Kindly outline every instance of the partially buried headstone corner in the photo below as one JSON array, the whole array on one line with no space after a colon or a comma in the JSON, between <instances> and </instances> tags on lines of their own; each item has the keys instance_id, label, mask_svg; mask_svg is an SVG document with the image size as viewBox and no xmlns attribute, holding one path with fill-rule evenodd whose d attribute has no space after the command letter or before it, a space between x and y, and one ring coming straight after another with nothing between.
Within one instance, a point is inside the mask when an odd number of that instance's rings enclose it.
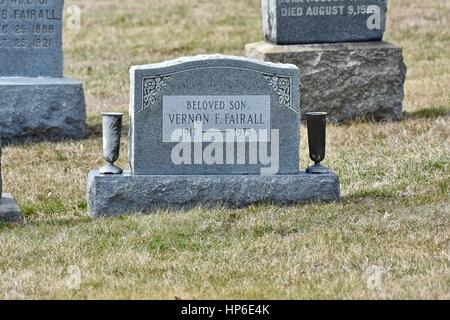
<instances>
[{"instance_id":1,"label":"partially buried headstone corner","mask_svg":"<svg viewBox=\"0 0 450 320\"><path fill-rule=\"evenodd\" d=\"M1 140L1 134L0 136L0 222L19 222L23 220L21 211L12 195L8 193L3 193L3 183L2 179L1 160L2 155Z\"/></svg>"}]
</instances>

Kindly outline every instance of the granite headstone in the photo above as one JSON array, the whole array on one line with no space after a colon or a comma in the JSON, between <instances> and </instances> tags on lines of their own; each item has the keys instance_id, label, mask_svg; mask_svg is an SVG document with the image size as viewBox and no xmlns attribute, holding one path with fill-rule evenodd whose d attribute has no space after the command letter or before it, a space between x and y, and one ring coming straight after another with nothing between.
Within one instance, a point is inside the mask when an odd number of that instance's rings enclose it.
<instances>
[{"instance_id":1,"label":"granite headstone","mask_svg":"<svg viewBox=\"0 0 450 320\"><path fill-rule=\"evenodd\" d=\"M243 58L217 55L184 58L163 63L131 67L130 127L129 158L131 170L118 174L102 174L98 171L93 171L89 174L87 196L90 217L112 216L139 212L150 213L159 208L185 209L198 205L208 206L222 204L238 207L264 201L282 204L324 201L338 201L340 194L339 178L335 174L313 175L299 171L300 123L299 69L292 65L267 63ZM104 134L116 135L119 130L106 130ZM110 158L116 159L117 153Z\"/></svg>"},{"instance_id":2,"label":"granite headstone","mask_svg":"<svg viewBox=\"0 0 450 320\"><path fill-rule=\"evenodd\" d=\"M387 0L262 0L262 8L264 32L267 40L277 44L301 44L369 41L378 41L382 40L386 22Z\"/></svg>"},{"instance_id":3,"label":"granite headstone","mask_svg":"<svg viewBox=\"0 0 450 320\"><path fill-rule=\"evenodd\" d=\"M3 129L3 137L6 142L20 142L34 140L57 140L63 138L84 138L86 116L84 95L82 84L78 81L63 77L63 62L62 39L63 14L64 0L0 0L0 125Z\"/></svg>"},{"instance_id":4,"label":"granite headstone","mask_svg":"<svg viewBox=\"0 0 450 320\"><path fill-rule=\"evenodd\" d=\"M255 62L240 58L213 55L182 59L159 64L131 67L131 87L132 101L130 106L131 122L130 164L134 174L174 174L178 175L191 174L260 174L262 165L259 161L251 165L247 155L245 164L230 163L227 149L236 150L239 135L243 136L250 130L278 130L280 145L279 151L280 159L279 173L297 173L299 161L299 110L300 102L299 91L292 88L299 88L299 72L296 66ZM220 134L224 133L223 138L228 146L224 145L222 165L197 165L194 158L190 164L175 164L172 160L172 151L176 143L171 142L172 133L179 129L189 136L193 135L198 119L204 131L215 130ZM231 139L225 134L227 130L233 130ZM271 141L267 147L271 151Z\"/></svg>"},{"instance_id":5,"label":"granite headstone","mask_svg":"<svg viewBox=\"0 0 450 320\"><path fill-rule=\"evenodd\" d=\"M0 62L0 77L63 77L62 27L63 0L24 0L20 1L4 0L0 0Z\"/></svg>"}]
</instances>

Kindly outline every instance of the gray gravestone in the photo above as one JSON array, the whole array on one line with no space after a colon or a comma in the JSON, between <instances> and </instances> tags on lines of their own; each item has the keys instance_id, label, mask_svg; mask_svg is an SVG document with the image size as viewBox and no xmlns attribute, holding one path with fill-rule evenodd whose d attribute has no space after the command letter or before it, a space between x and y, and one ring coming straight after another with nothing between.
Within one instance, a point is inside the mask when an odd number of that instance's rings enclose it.
<instances>
[{"instance_id":1,"label":"gray gravestone","mask_svg":"<svg viewBox=\"0 0 450 320\"><path fill-rule=\"evenodd\" d=\"M266 39L277 44L335 43L340 42L373 41L378 41L382 40L386 22L387 0L351 0L329 1L297 0L262 0L263 25Z\"/></svg>"},{"instance_id":2,"label":"gray gravestone","mask_svg":"<svg viewBox=\"0 0 450 320\"><path fill-rule=\"evenodd\" d=\"M131 125L130 163L134 174L251 174L260 173L261 164L210 165L202 166L194 164L194 158L191 165L177 165L171 161L172 151L175 143L171 143L171 135L177 128L189 133L194 129L195 121L200 117L203 131L214 129L223 132L229 129L236 130L236 135L243 134L250 129L279 130L280 150L280 173L298 173L299 155L298 151L299 141L299 107L300 99L298 90L292 90L299 86L299 75L297 67L290 65L279 65L264 63L257 63L240 58L233 58L214 55L178 60L166 63L135 67L131 68L131 91L134 98L130 107ZM222 162L227 162L225 149Z\"/></svg>"},{"instance_id":3,"label":"gray gravestone","mask_svg":"<svg viewBox=\"0 0 450 320\"><path fill-rule=\"evenodd\" d=\"M0 0L0 67L0 125L3 129L3 137L6 142L19 142L31 140L55 140L63 138L84 138L86 112L84 96L82 85L79 81L63 77L62 31L63 21L63 0Z\"/></svg>"},{"instance_id":4,"label":"gray gravestone","mask_svg":"<svg viewBox=\"0 0 450 320\"><path fill-rule=\"evenodd\" d=\"M403 59L402 49L396 46L382 41L386 23L387 0L262 0L262 9L264 32L267 41L248 44L246 50L246 57L270 62L295 64L301 71L300 88L302 94L302 113L317 111L327 112L331 121L342 122L367 119L379 121L402 119L402 114L406 68Z\"/></svg>"},{"instance_id":5,"label":"gray gravestone","mask_svg":"<svg viewBox=\"0 0 450 320\"><path fill-rule=\"evenodd\" d=\"M131 171L120 174L102 174L95 170L89 174L87 194L89 213L92 217L111 216L140 212L148 213L160 208L186 209L196 205L209 205L224 204L240 207L256 202L267 201L280 204L325 201L338 201L340 193L339 178L333 173L321 175L310 175L299 171L300 123L299 104L300 99L298 70L295 66L260 62L255 60L217 55L184 58L159 64L131 67L130 131L129 156ZM110 121L113 114L105 114L104 139L104 157L111 165L118 157L120 128L117 121Z\"/></svg>"},{"instance_id":6,"label":"gray gravestone","mask_svg":"<svg viewBox=\"0 0 450 320\"><path fill-rule=\"evenodd\" d=\"M63 4L63 0L28 0L22 1L0 0L0 62L0 77L63 77L62 31L62 24Z\"/></svg>"}]
</instances>

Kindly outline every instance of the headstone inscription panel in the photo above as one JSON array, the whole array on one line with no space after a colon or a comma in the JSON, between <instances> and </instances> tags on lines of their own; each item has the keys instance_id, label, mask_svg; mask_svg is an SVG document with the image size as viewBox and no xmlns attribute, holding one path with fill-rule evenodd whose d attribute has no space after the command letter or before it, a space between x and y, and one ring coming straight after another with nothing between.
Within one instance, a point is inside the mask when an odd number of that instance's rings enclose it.
<instances>
[{"instance_id":1,"label":"headstone inscription panel","mask_svg":"<svg viewBox=\"0 0 450 320\"><path fill-rule=\"evenodd\" d=\"M0 0L0 77L63 77L62 28L63 0Z\"/></svg>"}]
</instances>

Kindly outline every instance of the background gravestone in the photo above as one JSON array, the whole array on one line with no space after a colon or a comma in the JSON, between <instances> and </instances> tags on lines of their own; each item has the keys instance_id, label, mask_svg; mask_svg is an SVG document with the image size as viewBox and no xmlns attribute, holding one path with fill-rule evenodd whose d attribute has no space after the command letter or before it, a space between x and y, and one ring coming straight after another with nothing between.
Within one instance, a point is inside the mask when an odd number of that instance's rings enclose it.
<instances>
[{"instance_id":1,"label":"background gravestone","mask_svg":"<svg viewBox=\"0 0 450 320\"><path fill-rule=\"evenodd\" d=\"M131 128L130 162L132 170L136 174L260 174L261 164L229 165L177 165L172 163L171 153L175 143L171 143L171 133L176 129L194 129L194 124L189 119L188 115L207 117L208 121L202 120L203 130L215 129L220 130L234 129L239 130L249 128L257 130L262 129L278 129L280 133L280 173L297 173L299 166L299 92L291 89L299 85L298 69L294 66L286 65L255 64L254 62L236 58L230 59L215 55L193 59L191 58L164 63L131 68L133 102L130 107L132 118ZM187 123L176 125L178 115L187 115ZM235 119L245 115L244 123L235 123ZM188 110L188 104L196 103L199 107ZM206 111L201 107L206 103ZM153 87L157 89L153 95ZM285 99L278 104L280 98ZM159 81L160 87L155 87ZM233 103L237 108L232 108Z\"/></svg>"},{"instance_id":2,"label":"background gravestone","mask_svg":"<svg viewBox=\"0 0 450 320\"><path fill-rule=\"evenodd\" d=\"M62 28L63 1L59 0L50 0L12 1L0 0L0 15L1 19L0 32L0 60L2 63L0 66L0 77L63 77Z\"/></svg>"},{"instance_id":3,"label":"background gravestone","mask_svg":"<svg viewBox=\"0 0 450 320\"><path fill-rule=\"evenodd\" d=\"M382 41L386 23L387 0L362 0L356 1L352 0L330 1L268 0L262 0L262 8L264 32L267 40L277 44L294 44L369 41ZM370 23L374 25L369 28ZM373 16L373 21L369 18Z\"/></svg>"},{"instance_id":4,"label":"background gravestone","mask_svg":"<svg viewBox=\"0 0 450 320\"><path fill-rule=\"evenodd\" d=\"M280 63L290 63L299 67L301 75L302 113L314 111L326 111L329 115L329 119L338 122L344 122L358 119L383 120L401 120L402 114L406 68L403 59L402 49L394 45L382 41L386 23L387 0L300 1L294 0L262 0L262 11L265 41L246 45L246 56L255 59Z\"/></svg>"},{"instance_id":5,"label":"background gravestone","mask_svg":"<svg viewBox=\"0 0 450 320\"><path fill-rule=\"evenodd\" d=\"M12 1L0 0L0 125L3 129L3 137L6 142L68 138L84 138L86 112L83 88L79 81L63 77L62 31L63 23L63 0L38 0Z\"/></svg>"},{"instance_id":6,"label":"background gravestone","mask_svg":"<svg viewBox=\"0 0 450 320\"><path fill-rule=\"evenodd\" d=\"M89 214L93 217L109 216L139 212L147 213L162 207L186 209L198 205L226 204L239 207L263 201L285 204L324 201L338 201L340 194L339 178L333 173L318 175L307 174L299 171L300 125L300 100L298 68L292 65L265 63L243 58L215 55L208 55L180 59L158 64L131 67L130 129L129 158L131 171L123 174L102 174L93 170L88 177L88 198ZM114 136L120 135L116 127L106 125L104 135L106 159L117 159L119 145ZM196 130L203 130L200 134L207 133L223 134L223 143L217 143L217 139L195 143ZM262 135L239 142L243 130L266 130L270 138ZM173 155L180 146L184 148L182 164L175 161ZM214 153L215 161L209 164L203 155ZM178 131L187 139L174 140L172 134ZM270 164L263 159L261 153L270 157ZM196 150L200 151L201 161L196 161ZM195 119L203 126L199 128L193 123ZM239 148L244 146L246 151L239 154ZM256 153L250 152L252 143ZM214 146L215 152L211 152L210 146ZM111 141L116 141L116 146L111 145Z\"/></svg>"}]
</instances>

